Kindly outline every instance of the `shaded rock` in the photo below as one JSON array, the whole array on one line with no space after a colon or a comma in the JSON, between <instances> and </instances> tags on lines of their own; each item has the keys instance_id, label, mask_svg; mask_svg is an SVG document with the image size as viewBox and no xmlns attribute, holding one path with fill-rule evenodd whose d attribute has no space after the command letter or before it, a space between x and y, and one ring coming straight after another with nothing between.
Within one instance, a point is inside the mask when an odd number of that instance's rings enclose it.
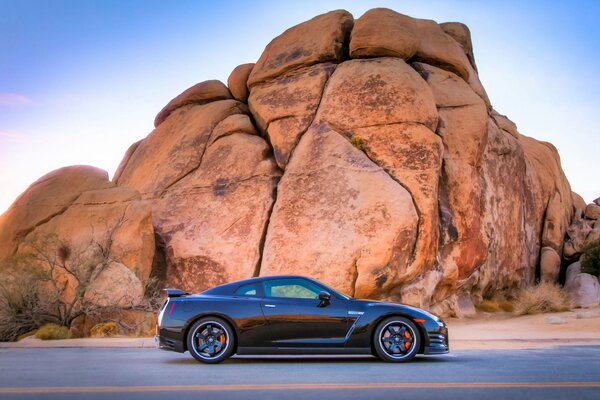
<instances>
[{"instance_id":1,"label":"shaded rock","mask_svg":"<svg viewBox=\"0 0 600 400\"><path fill-rule=\"evenodd\" d=\"M325 124L312 126L301 139L279 185L277 199L269 225L261 268L261 275L292 273L311 276L351 295L360 297L379 296L402 284L402 277L407 267L409 255L416 238L415 233L418 219L409 193L362 153L353 147L346 138Z\"/></svg>"},{"instance_id":2,"label":"shaded rock","mask_svg":"<svg viewBox=\"0 0 600 400\"><path fill-rule=\"evenodd\" d=\"M187 89L168 103L157 115L154 122L154 126L158 127L161 123L165 121L172 112L181 107L192 104L200 105L219 100L231 99L231 94L226 86L218 80L210 80L208 81L201 82Z\"/></svg>"},{"instance_id":3,"label":"shaded rock","mask_svg":"<svg viewBox=\"0 0 600 400\"><path fill-rule=\"evenodd\" d=\"M416 63L412 65L431 87L439 113L439 126L436 132L442 139L444 146L443 180L440 185L440 199L442 236L441 263L444 274L444 284L453 288L459 280L467 277L486 259L488 248L488 239L483 233L481 224L482 216L482 184L479 172L479 168L487 141L488 117L485 103L473 91L468 84L453 73L423 63ZM440 292L440 296L444 296L445 292Z\"/></svg>"},{"instance_id":4,"label":"shaded rock","mask_svg":"<svg viewBox=\"0 0 600 400\"><path fill-rule=\"evenodd\" d=\"M274 150L275 158L280 168L284 169L294 148L313 120L326 83L335 68L334 64L319 64L295 71L263 84L259 84L253 87L248 102L250 108L259 128L268 134Z\"/></svg>"},{"instance_id":5,"label":"shaded rock","mask_svg":"<svg viewBox=\"0 0 600 400\"><path fill-rule=\"evenodd\" d=\"M397 57L406 60L412 57L416 52L419 46L420 39L417 33L417 29L415 19L398 13L392 10L384 8L376 8L368 11L355 21L355 24L351 34L350 47L350 57L355 58L382 57Z\"/></svg>"},{"instance_id":6,"label":"shaded rock","mask_svg":"<svg viewBox=\"0 0 600 400\"><path fill-rule=\"evenodd\" d=\"M246 64L242 64L236 67L231 73L228 78L227 83L229 89L233 97L238 100L242 102L246 102L248 98L249 92L247 84L249 76L255 64L253 63L248 63Z\"/></svg>"},{"instance_id":7,"label":"shaded rock","mask_svg":"<svg viewBox=\"0 0 600 400\"><path fill-rule=\"evenodd\" d=\"M106 172L98 168L87 166L70 166L55 170L45 175L29 186L27 190L19 196L6 212L0 217L0 259L10 255L16 250L19 240L23 238L37 227L41 225L64 212L84 191L106 188L111 186Z\"/></svg>"},{"instance_id":8,"label":"shaded rock","mask_svg":"<svg viewBox=\"0 0 600 400\"><path fill-rule=\"evenodd\" d=\"M591 203L586 206L585 211L585 217L589 219L597 220L600 219L600 205L594 204L596 203Z\"/></svg>"},{"instance_id":9,"label":"shaded rock","mask_svg":"<svg viewBox=\"0 0 600 400\"><path fill-rule=\"evenodd\" d=\"M434 270L426 272L423 277L408 285L403 287L401 290L401 300L403 304L414 306L426 309L430 309L430 300L433 296L435 290L443 275L440 271Z\"/></svg>"},{"instance_id":10,"label":"shaded rock","mask_svg":"<svg viewBox=\"0 0 600 400\"><path fill-rule=\"evenodd\" d=\"M584 199L581 196L575 192L571 192L573 204L573 216L574 220L579 219L584 217L585 210L587 206Z\"/></svg>"},{"instance_id":11,"label":"shaded rock","mask_svg":"<svg viewBox=\"0 0 600 400\"><path fill-rule=\"evenodd\" d=\"M559 255L553 248L549 247L543 247L541 251L540 266L540 278L542 282L557 282L560 270L561 260Z\"/></svg>"},{"instance_id":12,"label":"shaded rock","mask_svg":"<svg viewBox=\"0 0 600 400\"><path fill-rule=\"evenodd\" d=\"M597 306L600 304L600 285L598 281L598 278L592 275L584 273L579 273L568 286L564 286L569 294L569 296L575 307L587 308Z\"/></svg>"},{"instance_id":13,"label":"shaded rock","mask_svg":"<svg viewBox=\"0 0 600 400\"><path fill-rule=\"evenodd\" d=\"M290 28L269 43L254 67L248 79L248 86L252 87L258 83L271 79L292 69L324 62L340 62L344 55L344 48L347 44L354 22L352 15L345 10L336 10L315 17L310 20Z\"/></svg>"}]
</instances>

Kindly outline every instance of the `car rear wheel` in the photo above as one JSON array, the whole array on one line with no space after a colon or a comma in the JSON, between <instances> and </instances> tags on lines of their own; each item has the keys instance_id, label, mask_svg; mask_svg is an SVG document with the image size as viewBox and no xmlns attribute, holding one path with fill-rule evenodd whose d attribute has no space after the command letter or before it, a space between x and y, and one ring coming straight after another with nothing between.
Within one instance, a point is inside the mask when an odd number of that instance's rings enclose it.
<instances>
[{"instance_id":1,"label":"car rear wheel","mask_svg":"<svg viewBox=\"0 0 600 400\"><path fill-rule=\"evenodd\" d=\"M191 355L200 362L213 364L219 363L232 355L235 345L235 339L233 331L230 325L222 319L218 318L208 317L199 320L193 324L189 331L187 338L187 347Z\"/></svg>"},{"instance_id":2,"label":"car rear wheel","mask_svg":"<svg viewBox=\"0 0 600 400\"><path fill-rule=\"evenodd\" d=\"M406 362L412 360L417 354L421 344L421 338L417 327L413 321L403 317L391 317L382 321L377 327L373 339L373 346L377 354L382 360L390 362Z\"/></svg>"}]
</instances>

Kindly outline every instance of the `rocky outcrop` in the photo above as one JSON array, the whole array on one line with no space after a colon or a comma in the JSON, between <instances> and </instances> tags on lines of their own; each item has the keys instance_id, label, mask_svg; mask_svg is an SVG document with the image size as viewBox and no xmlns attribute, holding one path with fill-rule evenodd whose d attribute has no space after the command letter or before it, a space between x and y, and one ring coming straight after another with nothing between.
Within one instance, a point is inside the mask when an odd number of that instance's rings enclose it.
<instances>
[{"instance_id":1,"label":"rocky outcrop","mask_svg":"<svg viewBox=\"0 0 600 400\"><path fill-rule=\"evenodd\" d=\"M154 131L127 151L111 183L101 171L78 171L54 173L36 183L0 218L0 256L13 253L32 230L52 229L63 235L90 239L79 219L94 226L94 235L113 232L114 262L96 285L96 298L113 283L109 275L127 283L130 303L139 297L138 282L153 274L165 285L196 291L227 281L260 275L291 273L308 275L355 296L405 301L440 313L465 316L474 312L473 303L498 291L514 289L538 280L558 281L564 260L577 261L583 245L596 236L600 206L588 206L572 191L561 168L558 153L552 145L520 134L515 124L492 107L477 72L470 33L465 25L455 22L439 24L378 7L355 19L345 10L331 11L291 28L270 42L256 64L243 64L233 70L226 85L216 81L200 82L173 99L156 117ZM102 230L95 216L127 215L126 225L109 218Z\"/></svg>"}]
</instances>

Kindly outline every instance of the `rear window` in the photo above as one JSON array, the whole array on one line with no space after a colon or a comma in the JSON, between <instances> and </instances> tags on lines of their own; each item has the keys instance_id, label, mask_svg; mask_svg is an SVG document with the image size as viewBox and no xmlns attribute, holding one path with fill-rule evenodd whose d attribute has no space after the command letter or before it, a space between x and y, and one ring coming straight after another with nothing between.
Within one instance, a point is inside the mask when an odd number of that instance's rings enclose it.
<instances>
[{"instance_id":1,"label":"rear window","mask_svg":"<svg viewBox=\"0 0 600 400\"><path fill-rule=\"evenodd\" d=\"M234 295L241 296L256 296L257 294L256 284L248 284L240 287L234 292Z\"/></svg>"}]
</instances>

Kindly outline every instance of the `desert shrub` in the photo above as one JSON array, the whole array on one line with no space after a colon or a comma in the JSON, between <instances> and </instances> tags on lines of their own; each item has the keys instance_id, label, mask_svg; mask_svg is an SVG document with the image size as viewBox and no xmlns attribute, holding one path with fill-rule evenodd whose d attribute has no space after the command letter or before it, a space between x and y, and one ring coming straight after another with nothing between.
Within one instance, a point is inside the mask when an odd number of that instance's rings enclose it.
<instances>
[{"instance_id":1,"label":"desert shrub","mask_svg":"<svg viewBox=\"0 0 600 400\"><path fill-rule=\"evenodd\" d=\"M53 323L48 323L39 328L36 333L36 338L43 340L51 340L66 339L70 338L70 333L68 327L63 326Z\"/></svg>"},{"instance_id":2,"label":"desert shrub","mask_svg":"<svg viewBox=\"0 0 600 400\"><path fill-rule=\"evenodd\" d=\"M99 323L93 326L90 330L90 336L95 337L109 337L114 336L118 334L118 330L117 326L115 322L105 322L103 323Z\"/></svg>"},{"instance_id":3,"label":"desert shrub","mask_svg":"<svg viewBox=\"0 0 600 400\"><path fill-rule=\"evenodd\" d=\"M365 143L364 139L361 136L355 135L351 137L350 141L353 146L359 150L363 151L365 148Z\"/></svg>"},{"instance_id":4,"label":"desert shrub","mask_svg":"<svg viewBox=\"0 0 600 400\"><path fill-rule=\"evenodd\" d=\"M600 242L593 242L588 244L582 249L581 264L581 272L587 273L595 276L600 277Z\"/></svg>"},{"instance_id":5,"label":"desert shrub","mask_svg":"<svg viewBox=\"0 0 600 400\"><path fill-rule=\"evenodd\" d=\"M502 301L498 301L498 305L502 311L507 312L514 312L515 308L514 303L510 301L506 300L500 300Z\"/></svg>"},{"instance_id":6,"label":"desert shrub","mask_svg":"<svg viewBox=\"0 0 600 400\"><path fill-rule=\"evenodd\" d=\"M566 292L559 286L555 284L547 282L542 282L536 286L530 287L524 287L517 295L515 303L515 312L520 315L552 312L567 311L571 309L572 305Z\"/></svg>"}]
</instances>

